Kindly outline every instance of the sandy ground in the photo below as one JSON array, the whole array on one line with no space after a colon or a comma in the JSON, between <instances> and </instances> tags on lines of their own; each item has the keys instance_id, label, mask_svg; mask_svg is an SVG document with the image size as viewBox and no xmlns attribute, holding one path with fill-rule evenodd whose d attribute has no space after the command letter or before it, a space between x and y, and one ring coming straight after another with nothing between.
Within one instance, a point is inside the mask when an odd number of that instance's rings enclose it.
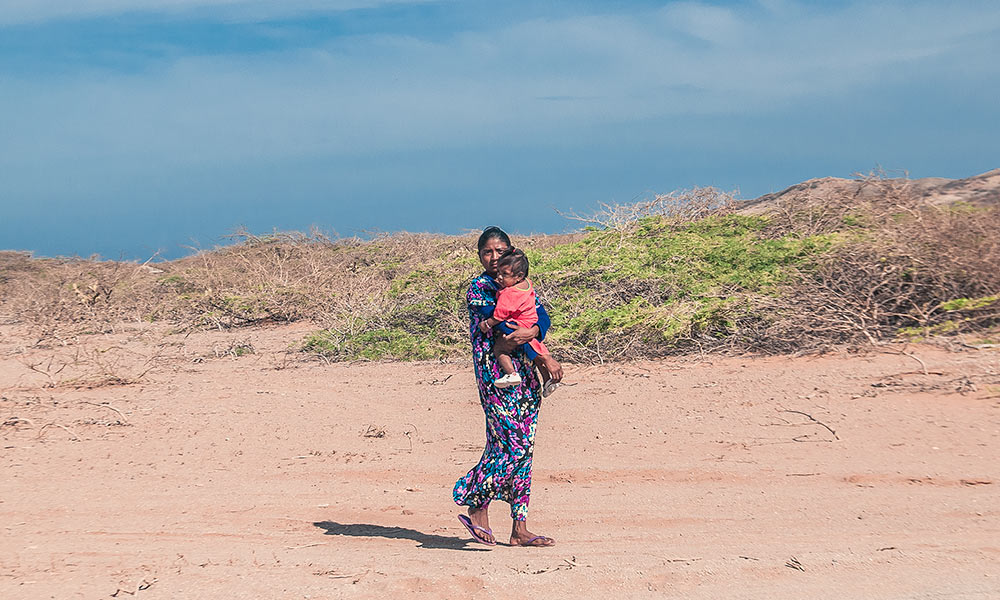
<instances>
[{"instance_id":1,"label":"sandy ground","mask_svg":"<svg viewBox=\"0 0 1000 600\"><path fill-rule=\"evenodd\" d=\"M483 444L483 420L469 363L328 364L287 351L310 327L295 326L181 336L142 330L89 338L75 346L35 343L10 329L0 330L0 465L0 598L168 598L539 597L1000 599L1000 351L910 346L906 352L795 358L718 357L567 368L567 385L544 402L536 442L530 528L559 540L553 549L491 548L471 543L450 496L453 482L477 461ZM496 503L491 522L499 533L510 528L507 505ZM129 385L99 385L115 377L139 380Z\"/></svg>"}]
</instances>

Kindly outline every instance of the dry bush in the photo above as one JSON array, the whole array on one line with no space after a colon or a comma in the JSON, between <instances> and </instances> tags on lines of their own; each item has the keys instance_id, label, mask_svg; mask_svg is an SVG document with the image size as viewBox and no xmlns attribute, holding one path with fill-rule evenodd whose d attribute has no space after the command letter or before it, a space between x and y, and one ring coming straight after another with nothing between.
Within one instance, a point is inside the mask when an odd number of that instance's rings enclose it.
<instances>
[{"instance_id":1,"label":"dry bush","mask_svg":"<svg viewBox=\"0 0 1000 600\"><path fill-rule=\"evenodd\" d=\"M319 233L276 232L265 236L240 231L232 236L233 244L173 261L162 261L153 265L77 258L33 259L27 253L0 253L0 312L4 323L22 326L34 337L28 348L66 347L77 343L80 334L112 333L128 322L167 322L179 331L209 328L228 329L265 323L310 320L329 332L323 352L332 357L354 356L364 344L356 340L385 330L390 337L408 331L422 339L444 338L434 355L440 355L465 334L464 288L475 269L475 236L441 236L405 233L376 235L367 241L354 238L333 240Z\"/></svg>"},{"instance_id":2,"label":"dry bush","mask_svg":"<svg viewBox=\"0 0 1000 600\"><path fill-rule=\"evenodd\" d=\"M885 171L877 170L866 174L858 174L855 180L844 182L838 186L809 190L801 194L788 194L770 206L767 212L771 224L768 228L768 234L774 238L789 234L808 236L841 231L852 226L876 226L893 214L908 213L930 205L922 201L914 192L912 182L905 178L890 178Z\"/></svg>"},{"instance_id":3,"label":"dry bush","mask_svg":"<svg viewBox=\"0 0 1000 600\"><path fill-rule=\"evenodd\" d=\"M129 385L141 382L157 366L163 350L163 345L151 347L143 354L121 346L109 346L104 348L75 345L74 346L21 355L17 358L25 368L45 376L46 380L42 387L49 388L69 387L90 389L108 386Z\"/></svg>"},{"instance_id":4,"label":"dry bush","mask_svg":"<svg viewBox=\"0 0 1000 600\"><path fill-rule=\"evenodd\" d=\"M736 199L735 192L725 192L713 187L696 187L691 189L672 192L668 194L658 194L650 198L628 203L600 203L597 210L587 215L581 215L575 212L559 212L560 215L570 220L583 223L586 227L601 230L614 230L620 232L623 236L631 232L645 220L651 217L661 217L681 224L688 223L713 215L724 215L734 211L742 204Z\"/></svg>"},{"instance_id":5,"label":"dry bush","mask_svg":"<svg viewBox=\"0 0 1000 600\"><path fill-rule=\"evenodd\" d=\"M25 253L0 252L0 313L7 324L31 325L41 339L60 340L76 334L113 332L116 324L132 321L169 321L183 329L209 327L224 329L267 322L282 322L303 319L344 322L349 329L351 319L363 322L392 313L395 306L385 296L395 278L415 270L448 259L449 252L472 257L473 239L413 234L382 235L366 242L354 238L332 240L318 233L279 232L261 237L242 230L233 235L234 244L173 261L144 264L76 258L34 259Z\"/></svg>"},{"instance_id":6,"label":"dry bush","mask_svg":"<svg viewBox=\"0 0 1000 600\"><path fill-rule=\"evenodd\" d=\"M468 280L468 259L473 256L475 240L469 237L450 237L419 234L400 233L380 236L358 248L362 260L354 263L349 273L338 282L318 320L327 332L329 344L322 349L330 357L357 356L357 341L385 331L388 337L405 331L417 337L455 337L464 330L464 316L460 309L464 295L463 282Z\"/></svg>"},{"instance_id":7,"label":"dry bush","mask_svg":"<svg viewBox=\"0 0 1000 600\"><path fill-rule=\"evenodd\" d=\"M81 332L98 333L113 333L119 323L140 320L160 301L146 292L158 269L148 265L128 262L89 260L76 258L34 259L27 253L2 252L0 257L0 313L5 324L19 324L28 326L35 337L34 345L65 345L68 338Z\"/></svg>"},{"instance_id":8,"label":"dry bush","mask_svg":"<svg viewBox=\"0 0 1000 600\"><path fill-rule=\"evenodd\" d=\"M172 262L166 269L170 275L162 279L161 285L172 290L176 302L163 305L156 318L166 318L187 328L210 327L225 329L267 322L284 322L313 317L322 310L326 294L335 285L339 271L348 268L343 259L355 240L334 242L319 233L278 232L265 236L257 236L242 230L230 236L234 244Z\"/></svg>"},{"instance_id":9,"label":"dry bush","mask_svg":"<svg viewBox=\"0 0 1000 600\"><path fill-rule=\"evenodd\" d=\"M973 208L963 204L932 206L911 192L908 181L871 178L865 181L870 190L867 198L836 198L822 220L808 220L810 230L846 232L850 237L822 259L814 269L801 272L799 281L779 298L766 301L764 308L780 315L768 329L763 349L783 351L825 347L834 344L879 343L905 333L925 335L974 330L1000 323L1000 261L1000 205ZM857 231L844 224L858 221L864 225ZM801 227L803 216L785 220Z\"/></svg>"},{"instance_id":10,"label":"dry bush","mask_svg":"<svg viewBox=\"0 0 1000 600\"><path fill-rule=\"evenodd\" d=\"M743 351L793 352L843 343L878 343L906 331L938 332L971 330L999 324L998 302L988 300L1000 293L999 207L931 206L904 181L870 175L832 195L780 200L766 218L732 214L741 207L732 195L710 188L697 188L627 205L605 204L592 216L566 215L599 231L519 238L516 244L538 251L540 269L531 271L539 290L563 325L552 333L553 349L564 358L581 362L639 358L698 351ZM474 255L477 232L455 237L402 233L336 240L319 233L275 232L264 236L238 231L230 245L172 261L140 263L76 259L34 259L24 253L0 252L0 320L29 327L36 337L30 347L66 348L78 334L115 332L124 322L165 321L179 330L236 328L264 323L309 320L324 330L306 347L329 358L425 358L467 354L466 286L480 269ZM32 365L54 385L70 381L60 365L88 360L93 381L135 380L137 374L98 365L112 356L88 357L59 357ZM757 281L752 256L768 255L776 268L797 273L797 281L777 292ZM836 241L831 251L818 244L801 253L766 249L808 242L813 235ZM693 227L702 238L699 247L670 244ZM737 238L742 255L719 253L706 263L714 248ZM728 233L726 227L740 228L740 220L757 220L751 234ZM250 346L224 350L229 356L254 350ZM655 269L642 260L656 254ZM587 316L595 306L609 314ZM703 271L692 270L700 256Z\"/></svg>"},{"instance_id":11,"label":"dry bush","mask_svg":"<svg viewBox=\"0 0 1000 600\"><path fill-rule=\"evenodd\" d=\"M251 355L256 354L256 348L250 339L242 339L238 340L231 340L228 344L222 345L218 344L213 347L212 351L215 358L219 358L228 357L236 359L246 355Z\"/></svg>"},{"instance_id":12,"label":"dry bush","mask_svg":"<svg viewBox=\"0 0 1000 600\"><path fill-rule=\"evenodd\" d=\"M666 312L674 291L670 285L652 277L644 279L640 278L608 279L604 277L609 269L591 269L546 277L540 276L536 282L540 296L550 309L557 305L562 312L556 316L565 323L570 323L590 308L596 305L609 309L626 306L635 299L642 299L651 304L664 306ZM625 360L639 358L647 358L669 354L663 343L662 337L650 335L647 327L607 327L603 328L584 328L572 335L562 337L558 343L547 342L551 350L559 359L575 363L603 363L609 360ZM581 289L588 290L586 303L578 303L565 296Z\"/></svg>"}]
</instances>

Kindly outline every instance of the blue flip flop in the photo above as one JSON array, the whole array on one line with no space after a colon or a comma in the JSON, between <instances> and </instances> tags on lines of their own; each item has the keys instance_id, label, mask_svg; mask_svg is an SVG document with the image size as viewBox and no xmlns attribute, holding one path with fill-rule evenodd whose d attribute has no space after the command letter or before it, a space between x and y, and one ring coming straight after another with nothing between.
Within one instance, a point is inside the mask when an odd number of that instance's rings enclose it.
<instances>
[{"instance_id":1,"label":"blue flip flop","mask_svg":"<svg viewBox=\"0 0 1000 600\"><path fill-rule=\"evenodd\" d=\"M465 515L458 515L459 520L467 529L474 539L478 542L488 546L493 546L497 545L495 540L491 542L488 538L482 537L482 534L486 534L492 537L493 535L492 531L478 526L472 523L471 519Z\"/></svg>"}]
</instances>

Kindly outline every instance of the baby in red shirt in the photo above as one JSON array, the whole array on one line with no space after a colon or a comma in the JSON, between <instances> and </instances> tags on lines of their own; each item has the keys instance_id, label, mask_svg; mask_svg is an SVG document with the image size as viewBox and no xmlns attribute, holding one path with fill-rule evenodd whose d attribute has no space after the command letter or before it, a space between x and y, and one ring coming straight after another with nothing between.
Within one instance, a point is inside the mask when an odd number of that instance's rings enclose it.
<instances>
[{"instance_id":1,"label":"baby in red shirt","mask_svg":"<svg viewBox=\"0 0 1000 600\"><path fill-rule=\"evenodd\" d=\"M537 324L536 297L532 283L527 277L529 264L524 252L518 249L510 248L497 261L497 281L500 287L497 294L496 306L492 317L484 320L478 324L484 335L501 322L513 322L522 327L531 327ZM498 363L505 374L494 382L495 387L505 388L521 384L521 378L515 370L510 356L499 351L494 344L494 353ZM558 384L552 381L548 371L540 362L536 363L543 378L542 395L546 397L554 391ZM540 355L549 355L550 353L541 341L534 339L528 343Z\"/></svg>"}]
</instances>

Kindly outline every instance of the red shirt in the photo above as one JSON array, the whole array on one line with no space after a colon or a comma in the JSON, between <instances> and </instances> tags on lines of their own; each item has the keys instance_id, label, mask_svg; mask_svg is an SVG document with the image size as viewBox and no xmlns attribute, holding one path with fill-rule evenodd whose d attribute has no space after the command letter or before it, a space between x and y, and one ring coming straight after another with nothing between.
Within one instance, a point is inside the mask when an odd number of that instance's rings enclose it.
<instances>
[{"instance_id":1,"label":"red shirt","mask_svg":"<svg viewBox=\"0 0 1000 600\"><path fill-rule=\"evenodd\" d=\"M531 280L525 279L528 284L528 290L518 289L517 285L498 289L496 306L493 315L498 321L513 321L522 327L530 327L536 325L538 320L536 308L536 296Z\"/></svg>"}]
</instances>

